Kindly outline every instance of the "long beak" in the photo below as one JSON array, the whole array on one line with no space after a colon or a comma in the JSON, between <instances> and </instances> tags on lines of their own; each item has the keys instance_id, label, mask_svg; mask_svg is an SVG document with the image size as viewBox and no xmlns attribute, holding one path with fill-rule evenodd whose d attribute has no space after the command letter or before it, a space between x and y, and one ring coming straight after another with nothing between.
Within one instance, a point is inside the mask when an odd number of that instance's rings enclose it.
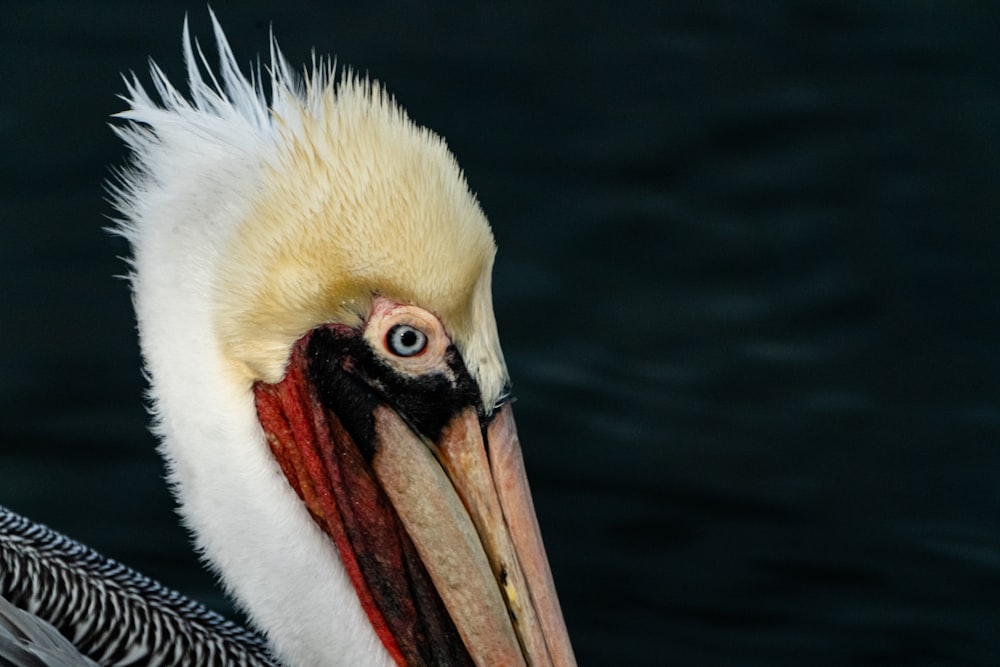
<instances>
[{"instance_id":1,"label":"long beak","mask_svg":"<svg viewBox=\"0 0 1000 667\"><path fill-rule=\"evenodd\" d=\"M376 452L371 465L413 542L475 665L569 666L576 665L535 516L511 409L508 403L497 412L484 432L476 412L471 406L454 417L435 444L417 436L394 411L382 405L375 408Z\"/></svg>"},{"instance_id":2,"label":"long beak","mask_svg":"<svg viewBox=\"0 0 1000 667\"><path fill-rule=\"evenodd\" d=\"M474 406L456 408L444 425L432 440L422 435L365 382L343 368L355 359L336 346L354 344L351 329L317 329L310 340L318 341L312 354L309 336L297 342L285 376L279 383L254 385L258 416L270 446L288 481L335 546L375 632L397 664L477 665L483 667L575 665L533 508L510 404L501 407L484 426ZM310 357L320 366L315 372L308 369Z\"/></svg>"}]
</instances>

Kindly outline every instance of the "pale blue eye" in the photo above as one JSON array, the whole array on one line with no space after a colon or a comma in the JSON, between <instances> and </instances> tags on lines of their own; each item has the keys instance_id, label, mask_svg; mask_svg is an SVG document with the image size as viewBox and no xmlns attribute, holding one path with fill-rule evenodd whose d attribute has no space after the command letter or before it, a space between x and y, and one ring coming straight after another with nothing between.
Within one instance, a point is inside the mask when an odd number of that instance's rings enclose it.
<instances>
[{"instance_id":1,"label":"pale blue eye","mask_svg":"<svg viewBox=\"0 0 1000 667\"><path fill-rule=\"evenodd\" d=\"M404 324L397 324L390 329L386 336L386 344L391 353L401 357L410 357L415 356L423 352L427 344L427 336L421 331L412 326Z\"/></svg>"}]
</instances>

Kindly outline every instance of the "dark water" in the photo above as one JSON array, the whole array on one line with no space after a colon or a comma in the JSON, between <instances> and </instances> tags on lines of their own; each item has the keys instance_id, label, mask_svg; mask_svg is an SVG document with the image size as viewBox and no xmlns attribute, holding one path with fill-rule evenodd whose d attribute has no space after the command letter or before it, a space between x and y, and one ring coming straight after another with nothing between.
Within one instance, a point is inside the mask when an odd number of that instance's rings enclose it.
<instances>
[{"instance_id":1,"label":"dark water","mask_svg":"<svg viewBox=\"0 0 1000 667\"><path fill-rule=\"evenodd\" d=\"M498 316L518 399L517 413L547 544L580 663L589 665L1000 665L1000 298L1000 40L1000 6L987 2L686 2L547 4L214 2L243 62L265 47L270 22L292 62L303 62L313 46L384 80L416 120L446 135L491 218L501 247L495 281ZM123 153L104 124L121 107L119 71L145 71L148 54L179 76L182 15L209 41L204 2L5 2L0 10L0 500L214 605L226 604L192 554L174 518L140 399L143 386L126 285L116 279L126 247L100 230L109 211L100 183Z\"/></svg>"}]
</instances>

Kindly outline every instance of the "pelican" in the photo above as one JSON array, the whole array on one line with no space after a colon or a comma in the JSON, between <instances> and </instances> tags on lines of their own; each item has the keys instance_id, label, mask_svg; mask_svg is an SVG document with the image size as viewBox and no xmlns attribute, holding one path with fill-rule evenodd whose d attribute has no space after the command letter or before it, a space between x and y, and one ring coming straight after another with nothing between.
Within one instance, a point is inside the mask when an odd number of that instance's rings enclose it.
<instances>
[{"instance_id":1,"label":"pelican","mask_svg":"<svg viewBox=\"0 0 1000 667\"><path fill-rule=\"evenodd\" d=\"M156 436L184 522L192 532L198 549L266 640L276 660L285 665L575 665L574 658L535 517L512 413L510 386L492 307L491 274L496 247L489 224L443 139L414 123L378 83L320 61L300 80L271 38L270 67L243 75L215 15L211 16L220 64L214 71L184 23L183 41L189 93L181 93L154 63L151 95L134 74L126 79L125 109L114 127L133 155L110 189L119 215L115 229L131 243L130 278Z\"/></svg>"}]
</instances>

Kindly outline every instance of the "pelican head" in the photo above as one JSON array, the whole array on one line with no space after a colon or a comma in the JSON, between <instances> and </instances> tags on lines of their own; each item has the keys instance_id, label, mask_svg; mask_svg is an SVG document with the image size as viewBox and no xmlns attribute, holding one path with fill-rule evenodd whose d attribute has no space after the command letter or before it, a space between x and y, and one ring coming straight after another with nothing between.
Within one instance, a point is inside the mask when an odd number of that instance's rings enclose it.
<instances>
[{"instance_id":1,"label":"pelican head","mask_svg":"<svg viewBox=\"0 0 1000 667\"><path fill-rule=\"evenodd\" d=\"M116 129L134 155L113 189L120 218L118 229L132 243L131 280L157 435L183 516L204 556L286 663L298 665L574 665L574 661L529 495L509 400L509 383L492 308L490 283L495 244L487 221L443 139L414 124L378 84L320 63L300 81L272 42L268 74L243 75L213 15L221 65L214 72L184 26L189 94L181 94L154 64L155 101L134 76L127 80L127 108Z\"/></svg>"}]
</instances>

